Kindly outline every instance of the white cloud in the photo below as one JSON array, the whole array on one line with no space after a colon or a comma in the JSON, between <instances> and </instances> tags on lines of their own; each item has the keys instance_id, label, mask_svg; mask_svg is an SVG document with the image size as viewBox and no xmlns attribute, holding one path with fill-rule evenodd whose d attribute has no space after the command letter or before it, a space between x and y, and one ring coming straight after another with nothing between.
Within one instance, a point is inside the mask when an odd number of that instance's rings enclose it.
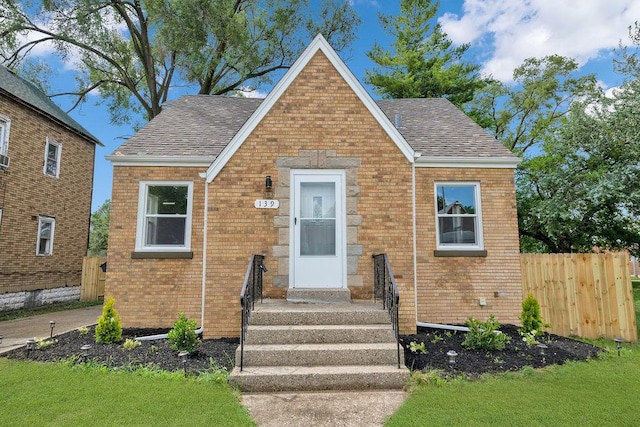
<instances>
[{"instance_id":1,"label":"white cloud","mask_svg":"<svg viewBox=\"0 0 640 427\"><path fill-rule=\"evenodd\" d=\"M554 54L572 57L582 64L601 55L603 50L615 48L620 40L628 41L628 26L640 17L640 2L636 0L582 0L578 3L574 0L464 0L462 15L446 14L438 21L455 44L470 43L484 52L484 60L483 72L508 83L511 79L513 69L522 63L527 57L539 57Z\"/></svg>"},{"instance_id":2,"label":"white cloud","mask_svg":"<svg viewBox=\"0 0 640 427\"><path fill-rule=\"evenodd\" d=\"M239 89L239 93L240 93L242 97L249 98L253 98L264 99L269 94L258 90L244 87L243 87Z\"/></svg>"}]
</instances>

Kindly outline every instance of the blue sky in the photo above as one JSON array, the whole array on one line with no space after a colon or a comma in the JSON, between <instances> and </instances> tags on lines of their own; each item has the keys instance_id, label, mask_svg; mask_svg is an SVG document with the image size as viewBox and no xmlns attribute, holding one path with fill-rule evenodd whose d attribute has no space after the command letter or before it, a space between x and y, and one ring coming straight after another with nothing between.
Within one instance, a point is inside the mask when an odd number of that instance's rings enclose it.
<instances>
[{"instance_id":1,"label":"blue sky","mask_svg":"<svg viewBox=\"0 0 640 427\"><path fill-rule=\"evenodd\" d=\"M513 69L528 57L558 54L575 58L581 65L581 72L595 73L603 86L608 89L620 84L620 77L614 74L612 68L613 49L622 41L628 43L628 26L640 18L640 0L529 0L525 1L503 0L441 0L438 20L454 43L471 43L468 60L482 65L483 72L508 83ZM97 149L92 210L96 209L111 195L112 167L104 157L110 154L129 137L133 135L131 126L114 126L109 123L109 117L105 107L96 106L91 99L81 107L70 113L73 117L106 145ZM373 68L373 64L365 55L375 41L387 48L392 40L382 31L377 18L377 13L398 14L398 2L386 0L345 0L351 2L363 21L358 32L358 39L353 45L350 53L344 55L348 66L361 83L367 69ZM62 67L55 89L63 88L66 82L72 82L72 63ZM56 99L64 108L68 101ZM46 49L39 53L42 57L48 54ZM376 98L370 87L366 88Z\"/></svg>"}]
</instances>

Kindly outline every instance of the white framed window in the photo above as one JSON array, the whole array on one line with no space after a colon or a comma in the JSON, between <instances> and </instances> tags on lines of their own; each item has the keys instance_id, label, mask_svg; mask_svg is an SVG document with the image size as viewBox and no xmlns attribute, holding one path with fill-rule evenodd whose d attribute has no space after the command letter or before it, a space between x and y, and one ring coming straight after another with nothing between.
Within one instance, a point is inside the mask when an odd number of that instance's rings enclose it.
<instances>
[{"instance_id":1,"label":"white framed window","mask_svg":"<svg viewBox=\"0 0 640 427\"><path fill-rule=\"evenodd\" d=\"M139 191L138 215L136 239L136 251L168 251L172 252L181 251L190 251L193 187L193 183L188 181L141 181Z\"/></svg>"},{"instance_id":2,"label":"white framed window","mask_svg":"<svg viewBox=\"0 0 640 427\"><path fill-rule=\"evenodd\" d=\"M482 224L480 188L480 184L476 182L435 182L435 195L437 242L437 250L484 250L482 231Z\"/></svg>"},{"instance_id":3,"label":"white framed window","mask_svg":"<svg viewBox=\"0 0 640 427\"><path fill-rule=\"evenodd\" d=\"M7 155L9 142L10 124L10 119L6 116L0 114L0 155Z\"/></svg>"},{"instance_id":4,"label":"white framed window","mask_svg":"<svg viewBox=\"0 0 640 427\"><path fill-rule=\"evenodd\" d=\"M49 256L53 254L53 250L55 227L55 218L52 217L40 216L39 219L37 240L36 249L36 255L41 256Z\"/></svg>"},{"instance_id":5,"label":"white framed window","mask_svg":"<svg viewBox=\"0 0 640 427\"><path fill-rule=\"evenodd\" d=\"M45 175L57 178L59 177L60 167L60 161L61 157L62 145L51 138L47 137L45 151L44 164L44 168L43 170Z\"/></svg>"}]
</instances>

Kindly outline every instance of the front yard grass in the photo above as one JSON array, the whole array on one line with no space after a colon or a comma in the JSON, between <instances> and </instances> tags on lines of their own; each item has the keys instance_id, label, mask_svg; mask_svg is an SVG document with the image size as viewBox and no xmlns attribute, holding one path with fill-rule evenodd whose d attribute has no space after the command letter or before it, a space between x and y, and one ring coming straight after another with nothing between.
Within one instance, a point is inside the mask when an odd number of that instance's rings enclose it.
<instances>
[{"instance_id":1,"label":"front yard grass","mask_svg":"<svg viewBox=\"0 0 640 427\"><path fill-rule=\"evenodd\" d=\"M98 305L103 305L102 301L97 300L95 301L74 301L55 303L33 308L24 308L16 310L0 311L0 321L12 320L15 319L56 312L82 308Z\"/></svg>"},{"instance_id":2,"label":"front yard grass","mask_svg":"<svg viewBox=\"0 0 640 427\"><path fill-rule=\"evenodd\" d=\"M456 425L491 426L563 426L571 425L590 426L628 426L637 425L637 415L640 408L638 397L640 390L640 346L636 344L625 344L620 358L613 343L607 343L610 352L598 359L581 362L570 362L564 365L545 368L541 370L525 369L519 372L490 376L478 381L452 380L448 382L440 381L419 385L401 407L387 422L386 426L433 426Z\"/></svg>"},{"instance_id":3,"label":"front yard grass","mask_svg":"<svg viewBox=\"0 0 640 427\"><path fill-rule=\"evenodd\" d=\"M142 372L115 372L97 368L86 369L59 364L44 364L33 362L19 362L0 358L0 399L2 409L1 425L6 426L60 425L69 426L110 425L196 426L250 426L255 425L231 388L225 384L184 379L178 375L146 374Z\"/></svg>"}]
</instances>

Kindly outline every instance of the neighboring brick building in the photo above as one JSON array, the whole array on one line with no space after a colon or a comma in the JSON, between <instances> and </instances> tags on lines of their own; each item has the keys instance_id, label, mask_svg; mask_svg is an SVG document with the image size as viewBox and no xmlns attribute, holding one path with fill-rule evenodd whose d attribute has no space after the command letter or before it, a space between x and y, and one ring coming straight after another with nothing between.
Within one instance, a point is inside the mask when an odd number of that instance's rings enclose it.
<instances>
[{"instance_id":1,"label":"neighboring brick building","mask_svg":"<svg viewBox=\"0 0 640 427\"><path fill-rule=\"evenodd\" d=\"M85 129L65 113L33 85L0 65L0 248L0 310L20 308L69 299L78 299L83 259L87 250L92 193L95 146L101 143Z\"/></svg>"},{"instance_id":2,"label":"neighboring brick building","mask_svg":"<svg viewBox=\"0 0 640 427\"><path fill-rule=\"evenodd\" d=\"M448 322L463 323L469 316L485 319L492 313L503 323L517 323L522 297L513 169L519 160L446 99L413 99L373 101L328 44L319 35L264 100L211 96L185 96L167 106L162 113L110 156L114 171L106 295L113 296L125 327L169 327L180 310L201 321L206 338L239 335L240 314L239 295L251 253L264 254L269 272L264 275L265 297L282 298L293 287L349 288L353 300L373 299L373 254L387 252L400 290L400 333L414 333L417 323ZM278 209L259 209L253 204L261 199L278 201ZM273 187L266 189L267 176Z\"/></svg>"}]
</instances>

